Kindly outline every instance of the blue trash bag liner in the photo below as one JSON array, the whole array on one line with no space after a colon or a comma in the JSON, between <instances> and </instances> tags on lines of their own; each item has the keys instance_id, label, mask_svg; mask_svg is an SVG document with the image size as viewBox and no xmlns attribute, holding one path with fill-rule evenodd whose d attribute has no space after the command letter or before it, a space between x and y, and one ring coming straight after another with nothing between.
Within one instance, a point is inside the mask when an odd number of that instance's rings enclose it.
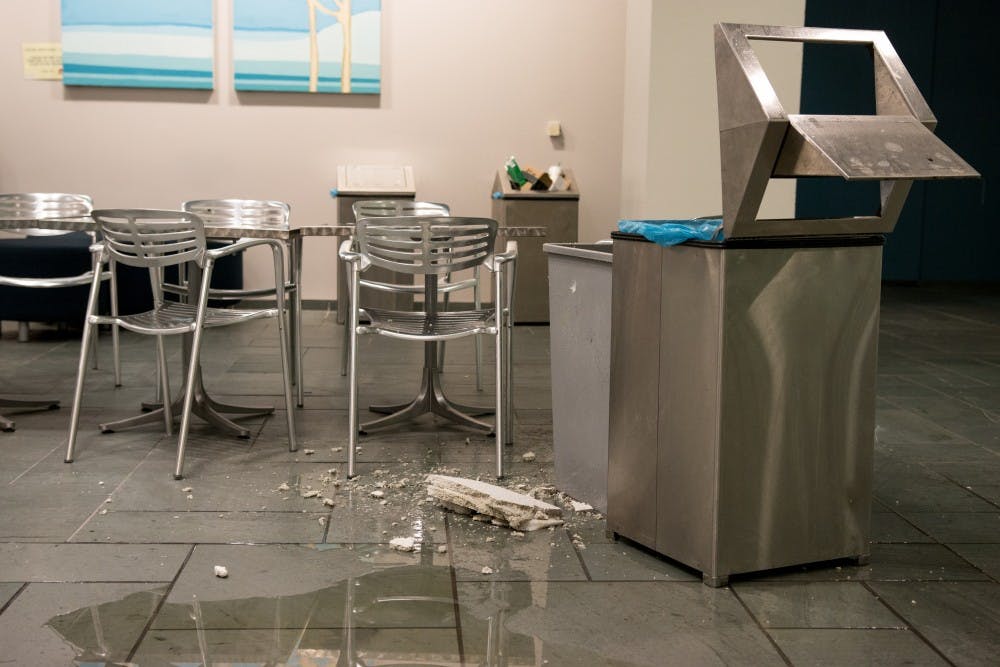
<instances>
[{"instance_id":1,"label":"blue trash bag liner","mask_svg":"<svg viewBox=\"0 0 1000 667\"><path fill-rule=\"evenodd\" d=\"M707 218L703 219L675 220L620 220L617 226L621 232L641 235L648 240L663 246L670 246L680 244L688 240L721 241L723 237L722 230L723 222L721 218Z\"/></svg>"}]
</instances>

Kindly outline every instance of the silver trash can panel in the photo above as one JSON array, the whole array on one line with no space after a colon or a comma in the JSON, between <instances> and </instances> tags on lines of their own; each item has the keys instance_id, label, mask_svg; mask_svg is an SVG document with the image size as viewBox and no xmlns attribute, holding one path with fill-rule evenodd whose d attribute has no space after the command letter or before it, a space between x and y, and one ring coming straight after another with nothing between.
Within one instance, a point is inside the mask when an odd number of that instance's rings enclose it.
<instances>
[{"instance_id":1,"label":"silver trash can panel","mask_svg":"<svg viewBox=\"0 0 1000 667\"><path fill-rule=\"evenodd\" d=\"M581 501L587 502L603 513L607 510L608 424L610 361L612 244L545 243L543 247L548 259L550 331L555 482L560 490Z\"/></svg>"}]
</instances>

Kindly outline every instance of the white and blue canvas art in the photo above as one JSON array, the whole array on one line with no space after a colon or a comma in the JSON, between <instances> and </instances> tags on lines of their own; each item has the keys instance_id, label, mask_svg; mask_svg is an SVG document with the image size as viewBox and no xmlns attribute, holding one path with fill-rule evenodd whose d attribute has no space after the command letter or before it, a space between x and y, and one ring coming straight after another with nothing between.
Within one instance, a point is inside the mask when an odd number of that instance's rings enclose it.
<instances>
[{"instance_id":1,"label":"white and blue canvas art","mask_svg":"<svg viewBox=\"0 0 1000 667\"><path fill-rule=\"evenodd\" d=\"M213 89L213 0L61 0L64 85L201 89Z\"/></svg>"},{"instance_id":2,"label":"white and blue canvas art","mask_svg":"<svg viewBox=\"0 0 1000 667\"><path fill-rule=\"evenodd\" d=\"M241 91L265 91L372 94L380 93L381 73L380 60L381 0L234 0L234 32L233 43L235 88Z\"/></svg>"}]
</instances>

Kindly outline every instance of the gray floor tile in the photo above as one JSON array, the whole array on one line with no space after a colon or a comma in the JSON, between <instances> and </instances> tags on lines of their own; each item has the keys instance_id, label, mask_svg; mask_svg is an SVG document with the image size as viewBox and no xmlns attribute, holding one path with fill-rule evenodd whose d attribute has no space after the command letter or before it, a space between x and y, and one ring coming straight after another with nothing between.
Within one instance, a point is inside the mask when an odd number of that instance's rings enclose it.
<instances>
[{"instance_id":1,"label":"gray floor tile","mask_svg":"<svg viewBox=\"0 0 1000 667\"><path fill-rule=\"evenodd\" d=\"M906 628L904 624L866 588L859 582L816 582L805 584L781 583L767 584L741 583L732 585L735 592L765 628Z\"/></svg>"},{"instance_id":2,"label":"gray floor tile","mask_svg":"<svg viewBox=\"0 0 1000 667\"><path fill-rule=\"evenodd\" d=\"M1000 512L953 512L925 513L911 512L905 514L906 518L928 534L942 542L951 543L1000 543Z\"/></svg>"},{"instance_id":3,"label":"gray floor tile","mask_svg":"<svg viewBox=\"0 0 1000 667\"><path fill-rule=\"evenodd\" d=\"M933 538L929 537L903 518L894 513L873 511L871 521L871 541L878 543L911 543L934 542Z\"/></svg>"},{"instance_id":4,"label":"gray floor tile","mask_svg":"<svg viewBox=\"0 0 1000 667\"><path fill-rule=\"evenodd\" d=\"M465 516L455 516L449 519L450 550L458 581L544 581L587 580L579 558L565 530L557 528L553 530L544 529L516 536L512 530L477 521Z\"/></svg>"},{"instance_id":5,"label":"gray floor tile","mask_svg":"<svg viewBox=\"0 0 1000 667\"><path fill-rule=\"evenodd\" d=\"M664 558L658 557L634 546L621 542L612 544L604 543L590 543L579 551L591 580L596 581L657 581L661 580L684 581L701 581L701 574L675 564Z\"/></svg>"},{"instance_id":6,"label":"gray floor tile","mask_svg":"<svg viewBox=\"0 0 1000 667\"><path fill-rule=\"evenodd\" d=\"M278 512L147 512L143 511L121 512L112 510L105 515L95 515L72 539L76 542L145 543L308 543L321 541L326 527L318 521L320 517L326 517L328 513Z\"/></svg>"},{"instance_id":7,"label":"gray floor tile","mask_svg":"<svg viewBox=\"0 0 1000 667\"><path fill-rule=\"evenodd\" d=\"M912 632L904 630L829 629L821 630L798 629L782 629L769 632L774 640L794 666L837 667L845 665L868 665L882 667L899 667L917 665L945 665L949 664Z\"/></svg>"},{"instance_id":8,"label":"gray floor tile","mask_svg":"<svg viewBox=\"0 0 1000 667\"><path fill-rule=\"evenodd\" d=\"M153 624L155 628L172 630L266 628L345 628L353 623L355 627L455 627L454 602L447 554L398 553L387 546L289 545L198 545ZM216 564L228 568L228 578L222 579L213 574ZM351 618L344 617L346 608L353 609Z\"/></svg>"},{"instance_id":9,"label":"gray floor tile","mask_svg":"<svg viewBox=\"0 0 1000 667\"><path fill-rule=\"evenodd\" d=\"M1000 543L996 544L954 544L948 546L953 550L993 579L1000 581Z\"/></svg>"},{"instance_id":10,"label":"gray floor tile","mask_svg":"<svg viewBox=\"0 0 1000 667\"><path fill-rule=\"evenodd\" d=\"M180 545L137 545L0 543L0 577L13 581L38 582L172 582L191 548Z\"/></svg>"},{"instance_id":11,"label":"gray floor tile","mask_svg":"<svg viewBox=\"0 0 1000 667\"><path fill-rule=\"evenodd\" d=\"M57 584L35 583L28 586L0 617L0 644L3 648L3 659L15 665L56 666L100 662L124 662L153 614L165 591L165 587L146 584L99 584L63 583Z\"/></svg>"},{"instance_id":12,"label":"gray floor tile","mask_svg":"<svg viewBox=\"0 0 1000 667\"><path fill-rule=\"evenodd\" d=\"M887 583L872 583L873 590L952 662L958 665L980 665L995 664L1000 651L1000 583L978 584L963 582L919 583Z\"/></svg>"},{"instance_id":13,"label":"gray floor tile","mask_svg":"<svg viewBox=\"0 0 1000 667\"><path fill-rule=\"evenodd\" d=\"M462 634L469 664L490 664L486 647L492 630L502 643L498 648L512 664L591 665L669 665L784 664L766 638L728 589L711 589L699 583L679 583L535 582L469 583L458 584Z\"/></svg>"},{"instance_id":14,"label":"gray floor tile","mask_svg":"<svg viewBox=\"0 0 1000 667\"><path fill-rule=\"evenodd\" d=\"M153 629L145 638L134 657L135 665L154 665L202 664L206 657L211 664L265 664L284 665L337 664L338 660L353 660L342 664L422 664L460 664L458 637L455 628L438 629L358 628L350 630L309 628L305 630L209 629L202 631Z\"/></svg>"},{"instance_id":15,"label":"gray floor tile","mask_svg":"<svg viewBox=\"0 0 1000 667\"><path fill-rule=\"evenodd\" d=\"M753 580L766 581L981 581L986 579L985 575L946 547L938 544L872 544L870 564L862 566L843 564L820 564L798 568L789 568L759 575Z\"/></svg>"}]
</instances>

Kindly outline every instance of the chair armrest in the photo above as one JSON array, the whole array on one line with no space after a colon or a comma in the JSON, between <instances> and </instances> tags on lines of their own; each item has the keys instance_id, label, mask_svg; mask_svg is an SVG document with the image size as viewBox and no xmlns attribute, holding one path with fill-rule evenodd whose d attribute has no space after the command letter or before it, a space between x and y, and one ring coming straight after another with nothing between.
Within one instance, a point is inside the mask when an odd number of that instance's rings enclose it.
<instances>
[{"instance_id":1,"label":"chair armrest","mask_svg":"<svg viewBox=\"0 0 1000 667\"><path fill-rule=\"evenodd\" d=\"M339 254L340 259L346 262L354 264L360 264L359 270L364 271L371 265L371 261L359 252L353 249L354 243L354 239L345 239L341 244Z\"/></svg>"},{"instance_id":2,"label":"chair armrest","mask_svg":"<svg viewBox=\"0 0 1000 667\"><path fill-rule=\"evenodd\" d=\"M283 253L285 249L285 245L283 241L277 239L253 238L241 238L231 244L218 248L205 251L213 260L240 252L252 247L262 245L268 245L279 248Z\"/></svg>"},{"instance_id":3,"label":"chair armrest","mask_svg":"<svg viewBox=\"0 0 1000 667\"><path fill-rule=\"evenodd\" d=\"M517 242L509 239L506 244L506 250L502 253L496 253L493 255L492 262L487 264L487 268L491 271L499 271L503 265L507 263L516 261L518 253L517 248Z\"/></svg>"}]
</instances>

